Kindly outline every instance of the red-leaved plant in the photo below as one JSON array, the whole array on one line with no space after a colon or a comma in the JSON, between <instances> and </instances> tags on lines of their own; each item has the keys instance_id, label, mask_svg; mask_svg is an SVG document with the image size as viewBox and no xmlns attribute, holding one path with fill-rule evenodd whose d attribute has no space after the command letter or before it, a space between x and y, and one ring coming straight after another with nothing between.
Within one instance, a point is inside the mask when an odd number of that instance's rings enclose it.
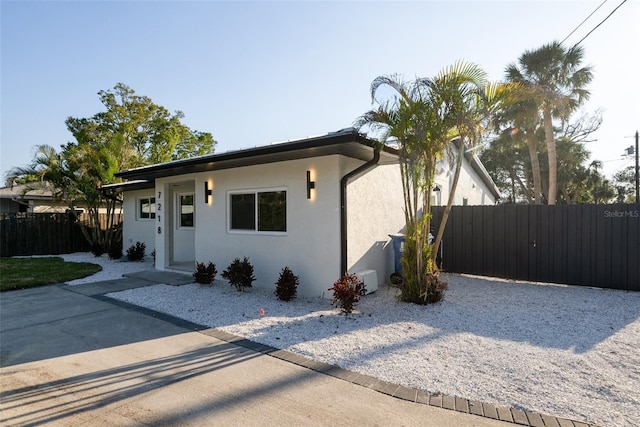
<instances>
[{"instance_id":1,"label":"red-leaved plant","mask_svg":"<svg viewBox=\"0 0 640 427\"><path fill-rule=\"evenodd\" d=\"M211 262L207 264L197 262L196 265L196 269L192 276L197 283L204 284L211 284L215 278L217 271L215 264Z\"/></svg>"},{"instance_id":2,"label":"red-leaved plant","mask_svg":"<svg viewBox=\"0 0 640 427\"><path fill-rule=\"evenodd\" d=\"M366 295L366 288L363 282L359 280L356 275L350 275L349 273L345 273L345 275L334 283L332 288L327 289L333 292L333 303L338 305L344 313L351 313L355 304L360 301L360 297Z\"/></svg>"},{"instance_id":3,"label":"red-leaved plant","mask_svg":"<svg viewBox=\"0 0 640 427\"><path fill-rule=\"evenodd\" d=\"M278 279L276 283L276 288L275 293L279 300L285 301L289 301L296 297L297 292L297 288L299 284L299 278L289 268L285 266L282 270Z\"/></svg>"}]
</instances>

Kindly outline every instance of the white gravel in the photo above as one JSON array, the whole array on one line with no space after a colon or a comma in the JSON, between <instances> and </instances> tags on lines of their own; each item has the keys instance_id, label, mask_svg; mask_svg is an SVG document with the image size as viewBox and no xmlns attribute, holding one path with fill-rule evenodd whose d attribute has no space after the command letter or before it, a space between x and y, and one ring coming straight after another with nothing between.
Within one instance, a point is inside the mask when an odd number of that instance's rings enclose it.
<instances>
[{"instance_id":1,"label":"white gravel","mask_svg":"<svg viewBox=\"0 0 640 427\"><path fill-rule=\"evenodd\" d=\"M102 271L87 277L67 282L70 285L78 285L88 283L117 279L122 278L124 274L132 273L154 269L153 257L147 255L143 261L129 262L125 256L119 260L110 260L106 253L97 258L90 253L78 253L55 255L61 257L66 261L71 262L87 262L97 264L102 267Z\"/></svg>"},{"instance_id":2,"label":"white gravel","mask_svg":"<svg viewBox=\"0 0 640 427\"><path fill-rule=\"evenodd\" d=\"M638 426L640 416L640 293L571 286L527 283L448 274L449 287L444 301L436 305L422 306L395 302L395 289L384 287L362 299L354 314L344 315L327 300L300 298L288 303L277 300L271 288L240 293L220 279L210 286L195 284L180 286L157 285L108 294L112 297L225 331L317 360L376 377L394 383L434 393L453 395L501 406L508 406L606 426ZM92 261L104 262L103 271L83 281L103 280L108 273L115 277L137 263L114 262L102 257Z\"/></svg>"}]
</instances>

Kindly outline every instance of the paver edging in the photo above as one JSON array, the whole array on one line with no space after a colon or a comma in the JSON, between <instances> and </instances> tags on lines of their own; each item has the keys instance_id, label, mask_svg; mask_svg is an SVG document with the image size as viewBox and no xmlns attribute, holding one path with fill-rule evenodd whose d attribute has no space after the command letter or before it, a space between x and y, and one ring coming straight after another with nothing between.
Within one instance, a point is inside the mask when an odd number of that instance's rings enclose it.
<instances>
[{"instance_id":1,"label":"paver edging","mask_svg":"<svg viewBox=\"0 0 640 427\"><path fill-rule=\"evenodd\" d=\"M412 389L334 366L315 361L295 353L269 346L264 346L270 349L261 352L266 355L290 362L324 374L404 400L410 401L419 404L426 404L450 410L527 426L531 427L564 425L567 421L574 426L597 427L597 426L529 411L524 411L514 408L498 408L492 405L455 396L440 395L433 395L416 389ZM510 418L499 416L499 409L507 410ZM242 342L236 341L235 343L242 346ZM285 352L292 356L284 356Z\"/></svg>"},{"instance_id":2,"label":"paver edging","mask_svg":"<svg viewBox=\"0 0 640 427\"><path fill-rule=\"evenodd\" d=\"M515 408L499 407L484 403L459 397L439 394L432 394L391 383L361 374L321 362L316 361L289 351L252 341L218 329L201 325L170 315L111 298L103 294L88 296L96 299L132 309L190 330L272 357L327 375L401 399L420 404L424 404L483 417L531 427L567 426L580 427L598 427L594 425L543 414L520 410Z\"/></svg>"}]
</instances>

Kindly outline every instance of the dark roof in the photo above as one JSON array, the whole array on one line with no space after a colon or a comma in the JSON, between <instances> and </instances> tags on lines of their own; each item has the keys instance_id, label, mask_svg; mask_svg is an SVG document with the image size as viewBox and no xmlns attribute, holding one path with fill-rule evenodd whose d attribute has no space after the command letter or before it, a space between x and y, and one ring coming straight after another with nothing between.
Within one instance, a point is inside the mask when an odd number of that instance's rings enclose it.
<instances>
[{"instance_id":1,"label":"dark roof","mask_svg":"<svg viewBox=\"0 0 640 427\"><path fill-rule=\"evenodd\" d=\"M53 187L49 184L45 182L35 182L37 183L22 184L18 184L8 187L4 187L0 188L0 198L5 199L49 200L53 199Z\"/></svg>"},{"instance_id":2,"label":"dark roof","mask_svg":"<svg viewBox=\"0 0 640 427\"><path fill-rule=\"evenodd\" d=\"M155 187L155 182L147 180L134 180L130 181L105 185L99 188L105 190L128 191L140 190L145 189L151 189Z\"/></svg>"},{"instance_id":3,"label":"dark roof","mask_svg":"<svg viewBox=\"0 0 640 427\"><path fill-rule=\"evenodd\" d=\"M465 152L465 156L469 162L480 178L485 184L494 196L496 200L500 198L501 194L499 189L478 157L475 153Z\"/></svg>"},{"instance_id":4,"label":"dark roof","mask_svg":"<svg viewBox=\"0 0 640 427\"><path fill-rule=\"evenodd\" d=\"M157 178L184 174L233 168L338 154L364 161L372 160L373 147L378 146L379 142L367 138L351 128L321 136L241 150L202 156L132 169L118 172L116 176L132 180L144 180L151 181ZM397 150L388 146L383 146L380 155L380 164L397 164L398 160Z\"/></svg>"}]
</instances>

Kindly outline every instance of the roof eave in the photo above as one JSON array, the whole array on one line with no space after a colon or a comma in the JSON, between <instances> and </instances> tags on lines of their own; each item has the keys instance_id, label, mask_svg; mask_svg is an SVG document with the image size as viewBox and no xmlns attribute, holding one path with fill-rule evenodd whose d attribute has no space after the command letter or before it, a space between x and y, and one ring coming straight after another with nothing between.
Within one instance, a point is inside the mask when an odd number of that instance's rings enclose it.
<instances>
[{"instance_id":1,"label":"roof eave","mask_svg":"<svg viewBox=\"0 0 640 427\"><path fill-rule=\"evenodd\" d=\"M157 178L247 166L336 154L340 154L363 160L369 160L371 152L379 143L364 136L354 131L341 131L321 136L291 142L275 144L219 154L214 154L153 165L118 172L116 176L128 179L144 180L151 181ZM381 154L383 159L382 164L397 163L397 150L383 145Z\"/></svg>"},{"instance_id":2,"label":"roof eave","mask_svg":"<svg viewBox=\"0 0 640 427\"><path fill-rule=\"evenodd\" d=\"M497 200L502 196L497 186L482 163L478 156L474 153L466 153L469 161L472 167L476 172L480 178Z\"/></svg>"}]
</instances>

